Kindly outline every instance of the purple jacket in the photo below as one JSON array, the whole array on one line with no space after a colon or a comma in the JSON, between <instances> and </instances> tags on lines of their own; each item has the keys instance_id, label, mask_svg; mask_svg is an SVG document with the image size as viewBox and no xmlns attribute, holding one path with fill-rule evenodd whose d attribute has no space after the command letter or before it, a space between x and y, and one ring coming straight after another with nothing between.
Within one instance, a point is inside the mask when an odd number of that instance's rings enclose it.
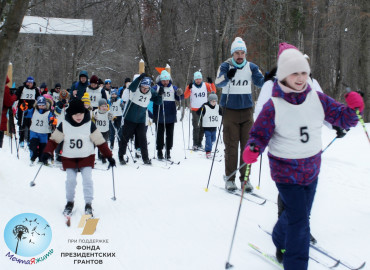
<instances>
[{"instance_id":1,"label":"purple jacket","mask_svg":"<svg viewBox=\"0 0 370 270\"><path fill-rule=\"evenodd\" d=\"M272 179L276 182L281 183L308 185L317 178L320 171L321 159L321 152L311 157L302 159L287 159L276 157L269 153L268 154ZM254 144L259 147L261 154L268 144L274 132L275 126L275 112L274 105L271 98L264 106L250 132L250 136L247 145ZM357 125L358 119L355 111L348 107L336 101L323 93L317 92L323 108L325 116L325 120L333 125L347 129ZM309 85L303 93L284 93L277 82L275 81L272 92L272 96L282 98L292 104L300 104L304 102L308 93L312 90Z\"/></svg>"}]
</instances>

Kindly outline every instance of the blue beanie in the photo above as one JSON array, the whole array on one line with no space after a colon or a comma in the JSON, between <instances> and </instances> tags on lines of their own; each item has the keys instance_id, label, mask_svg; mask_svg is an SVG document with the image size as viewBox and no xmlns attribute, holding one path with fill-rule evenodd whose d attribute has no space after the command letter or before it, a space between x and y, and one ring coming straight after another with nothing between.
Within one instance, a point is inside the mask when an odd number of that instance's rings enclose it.
<instances>
[{"instance_id":1,"label":"blue beanie","mask_svg":"<svg viewBox=\"0 0 370 270\"><path fill-rule=\"evenodd\" d=\"M27 82L34 83L34 78L31 76L29 76L26 81L27 84Z\"/></svg>"},{"instance_id":2,"label":"blue beanie","mask_svg":"<svg viewBox=\"0 0 370 270\"><path fill-rule=\"evenodd\" d=\"M46 87L47 89L47 86L45 82L43 82L40 87L41 88L45 89Z\"/></svg>"},{"instance_id":3,"label":"blue beanie","mask_svg":"<svg viewBox=\"0 0 370 270\"><path fill-rule=\"evenodd\" d=\"M149 77L144 77L141 81L140 86L149 86L150 88L151 84L151 78Z\"/></svg>"},{"instance_id":4,"label":"blue beanie","mask_svg":"<svg viewBox=\"0 0 370 270\"><path fill-rule=\"evenodd\" d=\"M198 71L194 73L194 80L199 79L203 79L202 74L200 71Z\"/></svg>"},{"instance_id":5,"label":"blue beanie","mask_svg":"<svg viewBox=\"0 0 370 270\"><path fill-rule=\"evenodd\" d=\"M160 79L161 81L164 80L171 80L171 77L169 73L165 70L163 70L160 75Z\"/></svg>"},{"instance_id":6,"label":"blue beanie","mask_svg":"<svg viewBox=\"0 0 370 270\"><path fill-rule=\"evenodd\" d=\"M39 96L37 99L37 105L44 105L45 107L46 103L46 98L43 96Z\"/></svg>"},{"instance_id":7,"label":"blue beanie","mask_svg":"<svg viewBox=\"0 0 370 270\"><path fill-rule=\"evenodd\" d=\"M105 79L104 85L105 84L110 83L111 85L111 79Z\"/></svg>"},{"instance_id":8,"label":"blue beanie","mask_svg":"<svg viewBox=\"0 0 370 270\"><path fill-rule=\"evenodd\" d=\"M118 92L116 88L115 88L111 90L111 95L118 95Z\"/></svg>"}]
</instances>

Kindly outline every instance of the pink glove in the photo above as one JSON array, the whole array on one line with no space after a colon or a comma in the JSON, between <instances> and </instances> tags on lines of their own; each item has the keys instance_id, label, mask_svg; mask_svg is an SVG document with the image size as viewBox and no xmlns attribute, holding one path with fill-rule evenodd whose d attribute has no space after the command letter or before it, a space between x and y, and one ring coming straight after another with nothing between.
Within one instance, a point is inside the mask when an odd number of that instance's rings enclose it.
<instances>
[{"instance_id":1,"label":"pink glove","mask_svg":"<svg viewBox=\"0 0 370 270\"><path fill-rule=\"evenodd\" d=\"M356 110L356 108L360 108L359 109L361 113L364 109L364 102L360 94L356 92L351 91L345 95L345 99L347 103L350 108Z\"/></svg>"},{"instance_id":2,"label":"pink glove","mask_svg":"<svg viewBox=\"0 0 370 270\"><path fill-rule=\"evenodd\" d=\"M249 164L257 162L257 159L259 155L258 149L254 149L257 150L257 151L253 151L250 149L250 145L248 145L243 152L243 159L245 163Z\"/></svg>"}]
</instances>

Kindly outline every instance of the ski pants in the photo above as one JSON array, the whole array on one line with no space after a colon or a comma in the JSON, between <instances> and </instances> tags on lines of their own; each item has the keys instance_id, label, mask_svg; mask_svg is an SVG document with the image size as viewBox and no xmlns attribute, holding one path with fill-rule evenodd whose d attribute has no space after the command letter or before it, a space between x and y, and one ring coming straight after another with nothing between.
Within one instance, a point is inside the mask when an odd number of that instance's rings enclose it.
<instances>
[{"instance_id":1,"label":"ski pants","mask_svg":"<svg viewBox=\"0 0 370 270\"><path fill-rule=\"evenodd\" d=\"M41 160L41 156L46 145L48 140L48 133L38 133L31 131L30 132L30 142L29 146L30 152L30 159L33 161L35 161L38 157L40 162Z\"/></svg>"},{"instance_id":2,"label":"ski pants","mask_svg":"<svg viewBox=\"0 0 370 270\"><path fill-rule=\"evenodd\" d=\"M212 146L213 144L216 140L216 130L206 130L204 131L205 137L205 142L206 140L205 147L205 151L207 152L211 152L212 150Z\"/></svg>"},{"instance_id":3,"label":"ski pants","mask_svg":"<svg viewBox=\"0 0 370 270\"><path fill-rule=\"evenodd\" d=\"M83 182L83 190L85 203L91 203L93 199L93 190L92 171L92 167L83 167L79 169L80 171L82 176ZM67 175L66 186L66 198L68 202L74 202L75 194L75 190L77 183L77 179L76 181L78 170L78 169L73 168L67 168L66 171Z\"/></svg>"},{"instance_id":4,"label":"ski pants","mask_svg":"<svg viewBox=\"0 0 370 270\"><path fill-rule=\"evenodd\" d=\"M110 120L109 127L110 138L109 138L111 145L115 145L114 144L116 133L116 129L119 133L123 132L121 130L121 126L122 116L118 116L114 118L113 122L111 121ZM118 138L121 137L120 134L117 134Z\"/></svg>"},{"instance_id":5,"label":"ski pants","mask_svg":"<svg viewBox=\"0 0 370 270\"><path fill-rule=\"evenodd\" d=\"M172 149L173 145L174 125L174 123L165 123L167 124L162 123L158 123L157 130L157 140L156 142L157 146L157 150L162 150L164 146L164 134L166 130L166 151L170 151Z\"/></svg>"},{"instance_id":6,"label":"ski pants","mask_svg":"<svg viewBox=\"0 0 370 270\"><path fill-rule=\"evenodd\" d=\"M239 160L239 165L243 164L242 154L249 138L249 133L251 128L253 124L253 108L239 109L238 110L228 109L225 108L223 112L223 137L225 145L225 175L227 176L233 173L238 167L238 158ZM245 165L240 171L240 181L243 181L246 169ZM234 181L236 176L232 176L230 181ZM240 146L240 152L238 151Z\"/></svg>"},{"instance_id":7,"label":"ski pants","mask_svg":"<svg viewBox=\"0 0 370 270\"><path fill-rule=\"evenodd\" d=\"M135 134L135 139L138 143L138 145L141 150L142 158L143 160L147 160L149 159L148 155L147 142L146 134L147 128L144 123L136 123L126 120L125 120L122 133L122 136L120 140L120 145L118 155L121 160L126 153L127 145L130 138Z\"/></svg>"},{"instance_id":8,"label":"ski pants","mask_svg":"<svg viewBox=\"0 0 370 270\"><path fill-rule=\"evenodd\" d=\"M308 268L310 237L310 233L309 218L317 186L317 179L310 184L306 186L294 184L286 184L276 183L282 201L285 207L278 220L273 230L272 239L275 245L279 249L285 249L283 262L285 270L307 270Z\"/></svg>"},{"instance_id":9,"label":"ski pants","mask_svg":"<svg viewBox=\"0 0 370 270\"><path fill-rule=\"evenodd\" d=\"M105 132L101 132L102 135L105 140L108 141L109 135L109 131ZM103 157L100 151L98 149L98 158L100 159L104 158Z\"/></svg>"},{"instance_id":10,"label":"ski pants","mask_svg":"<svg viewBox=\"0 0 370 270\"><path fill-rule=\"evenodd\" d=\"M199 122L200 116L195 112L197 111L192 111L192 117L193 135L193 146L196 146L201 147L204 134L204 132L201 121ZM199 123L199 126L198 124Z\"/></svg>"}]
</instances>

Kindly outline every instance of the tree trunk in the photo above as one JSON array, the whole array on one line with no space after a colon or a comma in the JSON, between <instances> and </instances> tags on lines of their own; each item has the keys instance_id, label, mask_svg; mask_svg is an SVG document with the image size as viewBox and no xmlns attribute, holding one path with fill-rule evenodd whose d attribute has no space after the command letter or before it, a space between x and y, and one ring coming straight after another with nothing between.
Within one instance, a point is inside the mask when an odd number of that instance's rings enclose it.
<instances>
[{"instance_id":1,"label":"tree trunk","mask_svg":"<svg viewBox=\"0 0 370 270\"><path fill-rule=\"evenodd\" d=\"M6 80L7 73L10 56L14 47L14 45L18 37L22 22L28 6L29 0L15 0L10 7L4 24L0 36L0 118L1 120L2 113L4 93L4 88Z\"/></svg>"}]
</instances>

